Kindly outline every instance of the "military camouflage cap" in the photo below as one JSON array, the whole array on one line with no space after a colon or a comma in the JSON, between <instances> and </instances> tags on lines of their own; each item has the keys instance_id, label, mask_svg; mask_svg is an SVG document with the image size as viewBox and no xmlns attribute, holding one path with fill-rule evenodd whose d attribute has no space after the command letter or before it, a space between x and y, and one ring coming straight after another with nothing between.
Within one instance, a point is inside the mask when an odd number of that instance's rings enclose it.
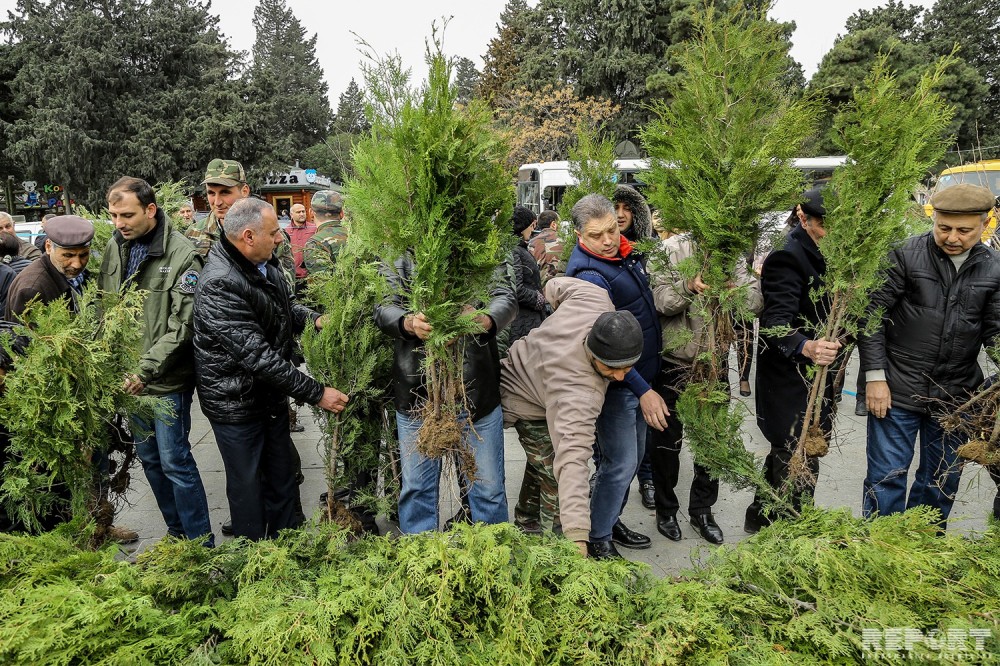
<instances>
[{"instance_id":1,"label":"military camouflage cap","mask_svg":"<svg viewBox=\"0 0 1000 666\"><path fill-rule=\"evenodd\" d=\"M343 208L343 200L341 194L332 190L321 190L314 193L311 200L311 208L316 211L326 213L339 214Z\"/></svg>"},{"instance_id":2,"label":"military camouflage cap","mask_svg":"<svg viewBox=\"0 0 1000 666\"><path fill-rule=\"evenodd\" d=\"M227 160L216 158L210 162L206 170L205 178L202 184L206 185L211 184L232 187L246 183L246 174L241 164L234 160Z\"/></svg>"},{"instance_id":3,"label":"military camouflage cap","mask_svg":"<svg viewBox=\"0 0 1000 666\"><path fill-rule=\"evenodd\" d=\"M991 191L984 187L968 183L963 183L937 192L931 197L930 202L935 211L948 214L980 214L989 212L994 206L995 200Z\"/></svg>"}]
</instances>

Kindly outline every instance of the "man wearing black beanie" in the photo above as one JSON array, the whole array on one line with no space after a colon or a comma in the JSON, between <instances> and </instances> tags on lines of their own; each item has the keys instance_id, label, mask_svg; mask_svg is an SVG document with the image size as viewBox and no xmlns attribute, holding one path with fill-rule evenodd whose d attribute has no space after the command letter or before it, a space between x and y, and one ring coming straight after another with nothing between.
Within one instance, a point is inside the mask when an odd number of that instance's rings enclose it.
<instances>
[{"instance_id":1,"label":"man wearing black beanie","mask_svg":"<svg viewBox=\"0 0 1000 666\"><path fill-rule=\"evenodd\" d=\"M643 353L643 332L636 318L629 311L616 311L607 291L586 281L570 278L556 278L546 283L545 294L555 313L511 347L508 357L501 362L501 396L505 426L514 426L527 455L525 479L514 515L533 511L541 529L552 530L561 525L564 536L577 543L582 553L602 557L621 557L611 542L598 552L588 545L590 532L589 465L595 441L595 424L602 410L610 381L621 381Z\"/></svg>"}]
</instances>

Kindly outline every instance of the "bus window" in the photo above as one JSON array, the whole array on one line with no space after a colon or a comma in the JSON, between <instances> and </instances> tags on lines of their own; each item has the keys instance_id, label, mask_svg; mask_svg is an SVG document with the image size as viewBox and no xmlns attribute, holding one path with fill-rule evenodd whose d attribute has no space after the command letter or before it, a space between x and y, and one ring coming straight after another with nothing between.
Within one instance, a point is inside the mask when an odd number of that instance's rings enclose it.
<instances>
[{"instance_id":1,"label":"bus window","mask_svg":"<svg viewBox=\"0 0 1000 666\"><path fill-rule=\"evenodd\" d=\"M532 210L536 215L540 213L539 206L540 206L539 175L537 169L520 169L518 172L517 187L517 201L518 205L526 206Z\"/></svg>"}]
</instances>

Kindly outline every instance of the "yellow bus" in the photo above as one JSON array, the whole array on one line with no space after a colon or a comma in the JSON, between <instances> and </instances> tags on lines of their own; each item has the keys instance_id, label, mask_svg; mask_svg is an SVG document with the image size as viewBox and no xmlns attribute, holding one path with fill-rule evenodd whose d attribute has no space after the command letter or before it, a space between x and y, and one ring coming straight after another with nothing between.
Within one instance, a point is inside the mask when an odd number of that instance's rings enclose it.
<instances>
[{"instance_id":1,"label":"yellow bus","mask_svg":"<svg viewBox=\"0 0 1000 666\"><path fill-rule=\"evenodd\" d=\"M941 172L932 191L931 195L937 192L962 183L969 183L978 185L988 188L995 197L1000 197L1000 159L995 159L966 164L946 169ZM995 233L997 229L997 210L995 206L989 216L982 238L983 242L994 247L1000 247L1000 236ZM927 216L932 216L933 208L927 202L923 207Z\"/></svg>"}]
</instances>

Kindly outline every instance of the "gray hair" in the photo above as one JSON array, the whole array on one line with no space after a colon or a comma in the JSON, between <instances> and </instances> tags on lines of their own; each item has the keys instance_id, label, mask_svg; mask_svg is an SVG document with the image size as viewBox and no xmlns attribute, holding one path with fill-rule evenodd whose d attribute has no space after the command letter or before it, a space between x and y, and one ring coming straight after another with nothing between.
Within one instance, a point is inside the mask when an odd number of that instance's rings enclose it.
<instances>
[{"instance_id":1,"label":"gray hair","mask_svg":"<svg viewBox=\"0 0 1000 666\"><path fill-rule=\"evenodd\" d=\"M262 227L262 217L265 210L270 209L273 213L273 207L268 202L255 198L249 197L236 201L226 214L223 225L227 238L234 242L247 228L258 232Z\"/></svg>"},{"instance_id":2,"label":"gray hair","mask_svg":"<svg viewBox=\"0 0 1000 666\"><path fill-rule=\"evenodd\" d=\"M12 215L5 211L0 211L0 219L9 220L13 225L14 221Z\"/></svg>"},{"instance_id":3,"label":"gray hair","mask_svg":"<svg viewBox=\"0 0 1000 666\"><path fill-rule=\"evenodd\" d=\"M580 199L572 208L571 215L574 227L578 232L582 232L584 226L591 220L616 215L615 207L608 198L600 194L589 194Z\"/></svg>"}]
</instances>

